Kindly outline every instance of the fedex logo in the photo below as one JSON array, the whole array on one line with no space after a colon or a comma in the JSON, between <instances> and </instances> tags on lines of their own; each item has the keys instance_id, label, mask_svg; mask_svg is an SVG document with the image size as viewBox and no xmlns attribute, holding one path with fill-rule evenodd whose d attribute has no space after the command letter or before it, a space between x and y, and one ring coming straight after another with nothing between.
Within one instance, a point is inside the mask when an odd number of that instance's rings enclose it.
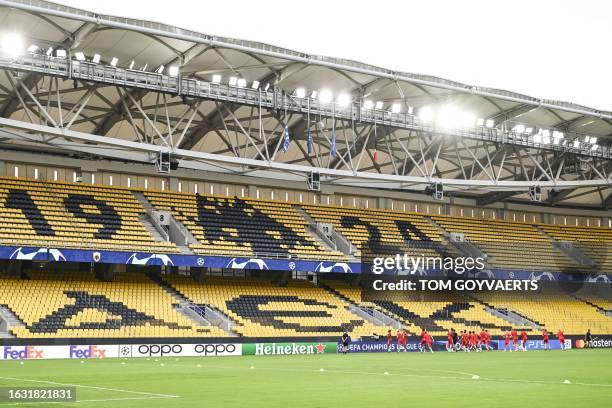
<instances>
[{"instance_id":1,"label":"fedex logo","mask_svg":"<svg viewBox=\"0 0 612 408\"><path fill-rule=\"evenodd\" d=\"M44 358L42 349L37 349L35 346L17 347L6 346L4 349L4 359L40 359Z\"/></svg>"},{"instance_id":2,"label":"fedex logo","mask_svg":"<svg viewBox=\"0 0 612 408\"><path fill-rule=\"evenodd\" d=\"M106 349L95 346L87 346L83 347L75 346L70 346L70 350L69 355L70 358L106 358Z\"/></svg>"}]
</instances>

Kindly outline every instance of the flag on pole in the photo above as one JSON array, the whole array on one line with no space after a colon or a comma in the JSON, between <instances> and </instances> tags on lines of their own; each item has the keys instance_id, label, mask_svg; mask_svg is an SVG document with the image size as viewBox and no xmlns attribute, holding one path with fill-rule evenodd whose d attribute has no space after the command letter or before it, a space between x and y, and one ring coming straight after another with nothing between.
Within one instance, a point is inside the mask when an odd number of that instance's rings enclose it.
<instances>
[{"instance_id":1,"label":"flag on pole","mask_svg":"<svg viewBox=\"0 0 612 408\"><path fill-rule=\"evenodd\" d=\"M308 129L307 134L307 148L308 154L312 154L313 150L313 140L312 133L310 129Z\"/></svg>"},{"instance_id":2,"label":"flag on pole","mask_svg":"<svg viewBox=\"0 0 612 408\"><path fill-rule=\"evenodd\" d=\"M284 139L283 144L283 148L284 152L287 152L289 149L290 139L288 126L285 126L284 131L283 137Z\"/></svg>"},{"instance_id":3,"label":"flag on pole","mask_svg":"<svg viewBox=\"0 0 612 408\"><path fill-rule=\"evenodd\" d=\"M336 155L336 135L335 130L332 130L331 149L331 154L334 158Z\"/></svg>"}]
</instances>

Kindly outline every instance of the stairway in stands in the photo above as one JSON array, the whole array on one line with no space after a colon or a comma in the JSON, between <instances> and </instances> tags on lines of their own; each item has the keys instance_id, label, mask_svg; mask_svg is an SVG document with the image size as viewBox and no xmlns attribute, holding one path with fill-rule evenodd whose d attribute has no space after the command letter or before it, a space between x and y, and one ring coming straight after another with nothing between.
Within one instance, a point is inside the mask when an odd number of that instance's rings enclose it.
<instances>
[{"instance_id":1,"label":"stairway in stands","mask_svg":"<svg viewBox=\"0 0 612 408\"><path fill-rule=\"evenodd\" d=\"M0 305L0 338L12 338L16 337L11 334L11 328L17 326L25 326L24 322L6 305Z\"/></svg>"},{"instance_id":2,"label":"stairway in stands","mask_svg":"<svg viewBox=\"0 0 612 408\"><path fill-rule=\"evenodd\" d=\"M319 281L317 286L319 286L332 294L347 304L348 309L355 314L372 323L379 326L398 328L405 326L400 322L388 314L385 314L381 309L368 308L355 302L354 301L323 282Z\"/></svg>"},{"instance_id":3,"label":"stairway in stands","mask_svg":"<svg viewBox=\"0 0 612 408\"><path fill-rule=\"evenodd\" d=\"M239 336L231 329L237 323L218 309L206 304L197 304L188 299L186 296L165 281L159 276L155 274L148 274L149 278L158 284L168 293L175 298L178 303L174 306L179 312L186 316L199 325L212 325L217 326L224 330L229 336L234 337Z\"/></svg>"}]
</instances>

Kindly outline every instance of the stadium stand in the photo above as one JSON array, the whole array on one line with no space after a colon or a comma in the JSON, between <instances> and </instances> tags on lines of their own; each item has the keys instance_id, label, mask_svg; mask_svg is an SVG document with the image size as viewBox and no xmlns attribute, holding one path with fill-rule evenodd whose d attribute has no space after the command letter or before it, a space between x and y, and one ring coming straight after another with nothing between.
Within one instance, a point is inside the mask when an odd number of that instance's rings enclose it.
<instances>
[{"instance_id":1,"label":"stadium stand","mask_svg":"<svg viewBox=\"0 0 612 408\"><path fill-rule=\"evenodd\" d=\"M327 206L301 205L311 217L320 222L330 223L360 250L366 250L373 254L388 254L405 253L413 255L438 256L445 251L439 231L424 216L414 213L400 213L391 211Z\"/></svg>"},{"instance_id":2,"label":"stadium stand","mask_svg":"<svg viewBox=\"0 0 612 408\"><path fill-rule=\"evenodd\" d=\"M207 276L205 282L196 282L191 276L163 275L160 283L141 273L117 273L111 282L97 280L92 273L31 270L26 279L0 278L0 304L8 309L23 322L24 326L12 326L11 333L19 338L132 338L227 337L228 333L215 326L200 326L176 310L174 306L178 301L164 289L166 285L197 306L206 305L226 315L234 322L233 331L242 337L336 337L346 331L354 338L383 333L387 328L363 319L348 308L353 304L364 310L374 308L399 322L413 335L425 329L435 336L444 336L449 329L478 331L485 329L496 337L513 328L537 335L542 327L554 333L561 327L567 334L582 335L589 328L594 333L608 333L612 331L612 318L608 314L612 306L609 294L569 295L543 292L536 294L519 292L505 293L482 293L474 296L457 293L403 301L389 300L361 301L361 288L339 280L328 279L318 285L302 280L292 280L282 286L261 278ZM535 325L515 325L490 310L501 312L513 311Z\"/></svg>"},{"instance_id":3,"label":"stadium stand","mask_svg":"<svg viewBox=\"0 0 612 408\"><path fill-rule=\"evenodd\" d=\"M484 292L477 295L479 299L498 309L516 311L549 331L554 332L562 328L567 334L584 334L589 328L595 333L610 333L612 329L612 318L600 312L595 306L583 301L578 300L573 296L562 294L558 291L553 292L541 291L537 293L517 292L500 293L496 292Z\"/></svg>"},{"instance_id":4,"label":"stadium stand","mask_svg":"<svg viewBox=\"0 0 612 408\"><path fill-rule=\"evenodd\" d=\"M432 216L433 220L449 232L463 233L467 239L476 245L488 255L487 261L490 266L497 268L531 270L569 270L581 267L554 247L548 238L532 224L499 220L471 218L461 218L446 216Z\"/></svg>"},{"instance_id":5,"label":"stadium stand","mask_svg":"<svg viewBox=\"0 0 612 408\"><path fill-rule=\"evenodd\" d=\"M512 327L508 322L486 311L486 306L477 300L458 293L438 296L431 294L423 298L400 302L389 300L363 302L360 288L337 280L325 280L325 285L362 307L374 307L380 311L391 316L402 323L409 332L418 333L424 328L433 335L445 335L450 328L454 328L459 331L466 330L477 330L486 329L493 335L500 335ZM529 332L532 327L519 327Z\"/></svg>"},{"instance_id":6,"label":"stadium stand","mask_svg":"<svg viewBox=\"0 0 612 408\"><path fill-rule=\"evenodd\" d=\"M0 178L0 242L5 245L32 246L54 246L62 248L88 248L133 251L162 252L178 252L176 246L169 242L156 242L137 217L146 211L129 190L72 183L62 183L35 181L22 179Z\"/></svg>"},{"instance_id":7,"label":"stadium stand","mask_svg":"<svg viewBox=\"0 0 612 408\"><path fill-rule=\"evenodd\" d=\"M289 203L273 201L269 201L188 194L146 191L145 195L156 208L168 210L192 232L200 243L189 245L196 254L218 254L246 256L261 255L289 257L306 259L346 259L342 253L328 251L308 235L306 222Z\"/></svg>"},{"instance_id":8,"label":"stadium stand","mask_svg":"<svg viewBox=\"0 0 612 408\"><path fill-rule=\"evenodd\" d=\"M278 337L339 336L345 331L354 337L365 336L380 331L380 327L362 319L348 310L348 304L324 289L305 281L290 281L287 286L275 285L262 279L228 278L208 278L205 283L197 283L187 277L173 276L166 276L165 281L181 294L196 304L207 304L221 311L232 318L237 324L233 329L244 337Z\"/></svg>"},{"instance_id":9,"label":"stadium stand","mask_svg":"<svg viewBox=\"0 0 612 408\"><path fill-rule=\"evenodd\" d=\"M612 257L607 256L612 253L612 228L592 227L564 226L545 224L539 224L540 228L551 236L556 240L562 242L573 242L576 248L595 262L600 270L612 270Z\"/></svg>"},{"instance_id":10,"label":"stadium stand","mask_svg":"<svg viewBox=\"0 0 612 408\"><path fill-rule=\"evenodd\" d=\"M194 326L194 323L174 309L172 304L177 302L171 295L143 274L129 273L116 274L112 282L104 282L96 280L92 273L78 272L30 271L28 275L29 279L0 279L0 304L6 305L24 324L24 326L13 326L12 333L19 338L153 338L176 337L221 337L228 334L214 326Z\"/></svg>"}]
</instances>

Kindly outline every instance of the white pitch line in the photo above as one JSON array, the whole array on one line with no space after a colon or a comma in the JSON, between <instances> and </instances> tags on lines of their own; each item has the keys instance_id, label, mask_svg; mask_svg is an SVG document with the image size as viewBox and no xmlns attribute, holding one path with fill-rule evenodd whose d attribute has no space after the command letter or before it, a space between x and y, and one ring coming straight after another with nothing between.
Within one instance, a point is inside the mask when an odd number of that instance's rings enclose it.
<instances>
[{"instance_id":1,"label":"white pitch line","mask_svg":"<svg viewBox=\"0 0 612 408\"><path fill-rule=\"evenodd\" d=\"M23 381L28 382L41 383L55 385L68 386L85 388L101 390L105 391L109 391L129 393L143 395L165 398L179 398L180 396L168 394L162 394L137 391L103 387L86 385L64 383L42 380L38 380L26 379L10 377L0 377L0 379L9 380Z\"/></svg>"}]
</instances>

